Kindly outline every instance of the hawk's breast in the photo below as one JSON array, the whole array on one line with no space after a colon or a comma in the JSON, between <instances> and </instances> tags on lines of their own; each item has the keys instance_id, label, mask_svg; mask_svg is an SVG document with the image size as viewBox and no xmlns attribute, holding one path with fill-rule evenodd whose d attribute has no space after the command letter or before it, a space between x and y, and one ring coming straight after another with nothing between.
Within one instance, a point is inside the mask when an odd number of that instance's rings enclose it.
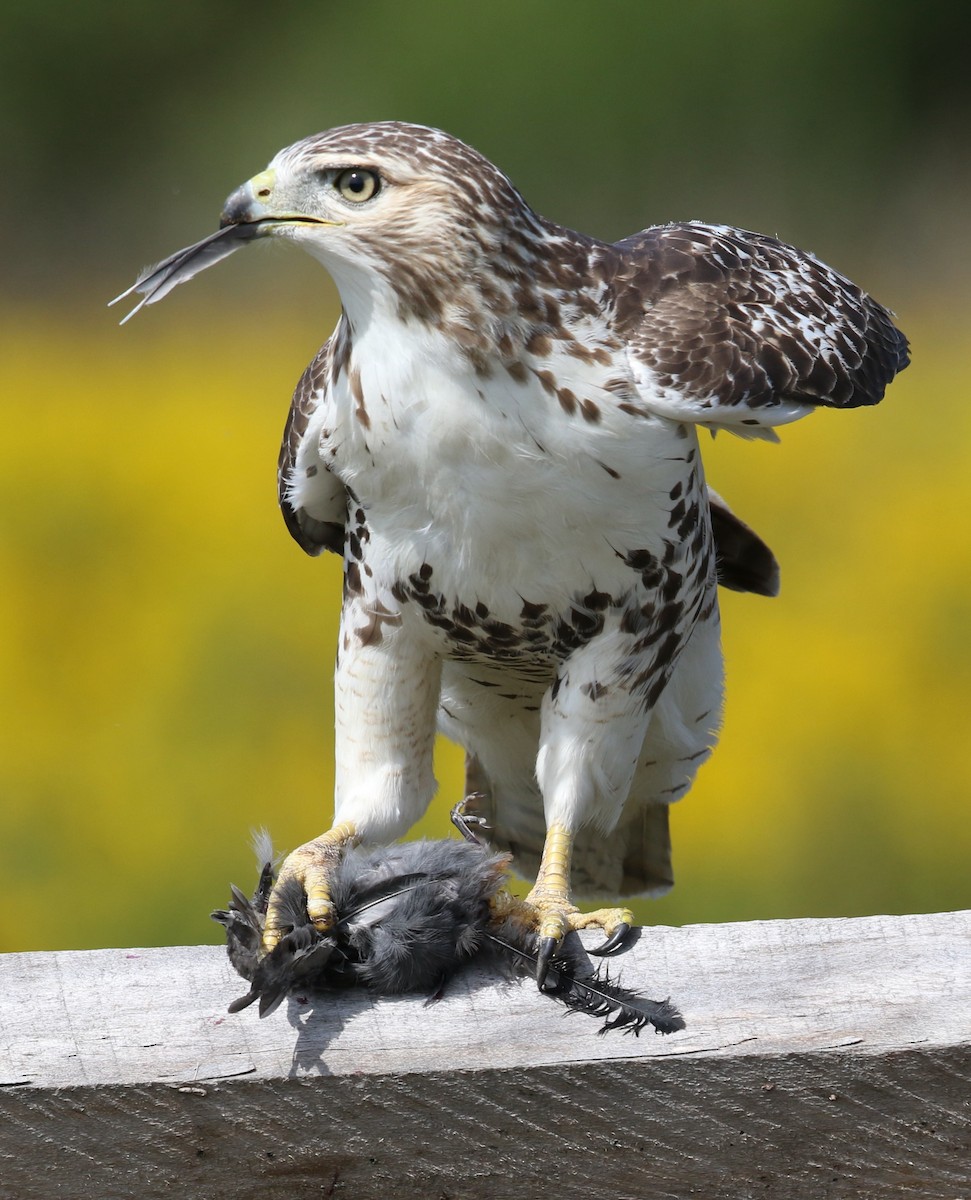
<instances>
[{"instance_id":1,"label":"hawk's breast","mask_svg":"<svg viewBox=\"0 0 971 1200\"><path fill-rule=\"evenodd\" d=\"M541 664L559 660L603 630L607 614L645 608L649 593L666 599L706 590L710 580L708 517L695 431L660 417L626 414L607 390L574 380L578 402L571 415L533 374L523 381L500 371L486 379L427 360L419 365L412 360L395 377L387 358L367 357L378 366L357 372L353 359L334 387L333 418L319 439L322 465L342 479L350 497L345 553L349 588L379 612L414 614L450 656ZM595 424L582 415L580 403L594 398L601 415Z\"/></svg>"}]
</instances>

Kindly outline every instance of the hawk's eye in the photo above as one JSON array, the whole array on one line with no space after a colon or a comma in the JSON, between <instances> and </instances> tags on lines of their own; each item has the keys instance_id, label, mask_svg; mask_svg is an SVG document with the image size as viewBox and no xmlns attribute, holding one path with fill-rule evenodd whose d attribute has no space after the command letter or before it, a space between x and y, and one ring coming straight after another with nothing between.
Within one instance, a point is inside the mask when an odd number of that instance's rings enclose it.
<instances>
[{"instance_id":1,"label":"hawk's eye","mask_svg":"<svg viewBox=\"0 0 971 1200\"><path fill-rule=\"evenodd\" d=\"M379 182L377 174L369 170L358 168L346 170L340 173L335 181L335 185L341 196L346 200L358 203L369 200L378 192Z\"/></svg>"}]
</instances>

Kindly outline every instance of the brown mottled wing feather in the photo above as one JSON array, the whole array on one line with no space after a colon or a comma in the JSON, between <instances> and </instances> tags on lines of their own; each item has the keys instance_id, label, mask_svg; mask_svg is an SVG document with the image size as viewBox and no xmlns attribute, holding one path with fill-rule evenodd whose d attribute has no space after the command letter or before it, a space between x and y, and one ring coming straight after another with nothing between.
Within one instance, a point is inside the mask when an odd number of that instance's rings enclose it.
<instances>
[{"instance_id":1,"label":"brown mottled wing feather","mask_svg":"<svg viewBox=\"0 0 971 1200\"><path fill-rule=\"evenodd\" d=\"M780 576L778 563L768 545L744 522L733 513L723 499L708 487L709 502L716 559L717 580L721 586L737 591L748 592L770 597L779 594Z\"/></svg>"},{"instance_id":2,"label":"brown mottled wing feather","mask_svg":"<svg viewBox=\"0 0 971 1200\"><path fill-rule=\"evenodd\" d=\"M334 340L333 336L320 350L305 370L294 391L284 431L278 462L278 493L281 510L288 529L295 541L310 555L319 555L323 549L342 554L344 543L344 509L343 488L335 478L331 494L324 495L322 507L313 513L302 507L295 507L289 497L290 480L310 419L321 400L328 378Z\"/></svg>"},{"instance_id":3,"label":"brown mottled wing feather","mask_svg":"<svg viewBox=\"0 0 971 1200\"><path fill-rule=\"evenodd\" d=\"M650 228L615 245L619 260L614 267L615 325L628 343L632 365L645 405L677 419L759 425L786 419L820 405L844 408L878 403L894 375L908 364L907 341L894 326L889 312L851 282L810 255L769 237L745 231L691 222Z\"/></svg>"}]
</instances>

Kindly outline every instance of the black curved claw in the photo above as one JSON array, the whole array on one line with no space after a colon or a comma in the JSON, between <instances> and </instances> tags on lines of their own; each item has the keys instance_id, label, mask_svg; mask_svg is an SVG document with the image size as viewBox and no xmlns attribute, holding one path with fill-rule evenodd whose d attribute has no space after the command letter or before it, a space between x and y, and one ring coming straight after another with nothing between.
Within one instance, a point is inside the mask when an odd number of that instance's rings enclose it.
<instances>
[{"instance_id":1,"label":"black curved claw","mask_svg":"<svg viewBox=\"0 0 971 1200\"><path fill-rule=\"evenodd\" d=\"M472 813L467 813L465 808L468 804L485 798L482 792L473 792L457 803L450 812L450 819L453 825L466 841L479 845L487 845L486 840L479 837L475 828L485 830L489 828L485 818Z\"/></svg>"},{"instance_id":2,"label":"black curved claw","mask_svg":"<svg viewBox=\"0 0 971 1200\"><path fill-rule=\"evenodd\" d=\"M540 941L536 954L536 979L538 988L543 991L552 958L558 946L558 941L555 937L549 936Z\"/></svg>"},{"instance_id":3,"label":"black curved claw","mask_svg":"<svg viewBox=\"0 0 971 1200\"><path fill-rule=\"evenodd\" d=\"M589 949L587 953L596 956L609 956L619 951L623 946L631 931L631 926L626 922L621 922L603 944L598 947Z\"/></svg>"}]
</instances>

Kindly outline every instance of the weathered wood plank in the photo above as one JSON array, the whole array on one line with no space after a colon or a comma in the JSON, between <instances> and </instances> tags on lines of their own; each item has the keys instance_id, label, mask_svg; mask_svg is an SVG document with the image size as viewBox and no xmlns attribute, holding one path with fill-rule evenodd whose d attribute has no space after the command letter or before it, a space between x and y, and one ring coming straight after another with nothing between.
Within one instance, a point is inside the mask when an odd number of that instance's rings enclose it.
<instances>
[{"instance_id":1,"label":"weathered wood plank","mask_svg":"<svg viewBox=\"0 0 971 1200\"><path fill-rule=\"evenodd\" d=\"M563 1012L529 985L503 984L474 971L452 985L443 1001L427 1008L419 996L377 1000L351 993L293 1001L262 1023L251 1010L229 1017L225 1004L244 990L219 949L208 947L0 955L0 1198L183 1196L209 1200L340 1195L359 1197L683 1197L971 1197L971 913L650 929L615 967L624 980L655 996L671 995L684 1012L689 1029L670 1037L597 1037L597 1021Z\"/></svg>"}]
</instances>

